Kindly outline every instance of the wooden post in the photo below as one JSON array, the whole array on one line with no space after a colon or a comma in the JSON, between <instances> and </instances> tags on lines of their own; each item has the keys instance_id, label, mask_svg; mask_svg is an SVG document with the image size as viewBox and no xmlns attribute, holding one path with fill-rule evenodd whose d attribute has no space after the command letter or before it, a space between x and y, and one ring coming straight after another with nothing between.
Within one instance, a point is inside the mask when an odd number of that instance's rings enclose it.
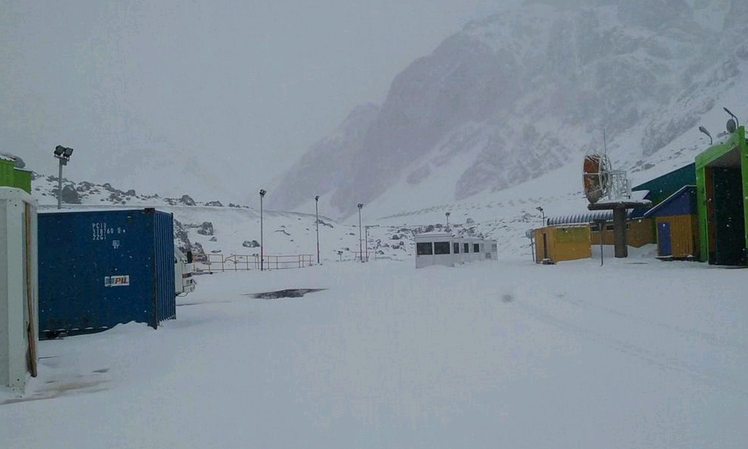
<instances>
[{"instance_id":1,"label":"wooden post","mask_svg":"<svg viewBox=\"0 0 748 449\"><path fill-rule=\"evenodd\" d=\"M615 250L615 258L626 258L628 255L626 233L626 208L618 207L613 209L614 234Z\"/></svg>"},{"instance_id":2,"label":"wooden post","mask_svg":"<svg viewBox=\"0 0 748 449\"><path fill-rule=\"evenodd\" d=\"M25 267L26 299L29 322L27 330L28 340L28 365L29 371L32 377L37 377L38 373L37 360L37 348L36 344L37 338L35 325L37 318L34 305L35 291L32 281L32 258L33 254L32 241L31 208L29 204L25 204L24 218L25 232Z\"/></svg>"}]
</instances>

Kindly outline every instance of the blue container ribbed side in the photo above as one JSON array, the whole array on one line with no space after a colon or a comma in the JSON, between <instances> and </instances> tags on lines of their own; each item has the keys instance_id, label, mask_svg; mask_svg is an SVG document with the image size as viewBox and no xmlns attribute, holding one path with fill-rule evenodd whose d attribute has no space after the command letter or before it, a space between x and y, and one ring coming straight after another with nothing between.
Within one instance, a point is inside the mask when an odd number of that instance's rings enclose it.
<instances>
[{"instance_id":1,"label":"blue container ribbed side","mask_svg":"<svg viewBox=\"0 0 748 449\"><path fill-rule=\"evenodd\" d=\"M174 310L173 226L172 215L150 209L122 210L40 213L38 219L39 251L39 331L42 339L60 332L71 334L101 331L131 321L147 323L155 328L161 320L175 317L175 313L160 312Z\"/></svg>"},{"instance_id":2,"label":"blue container ribbed side","mask_svg":"<svg viewBox=\"0 0 748 449\"><path fill-rule=\"evenodd\" d=\"M154 245L155 252L154 277L156 284L155 290L157 295L156 303L157 307L156 317L159 322L169 319L176 319L176 313L175 272L173 226L173 215L163 212L155 211L155 222Z\"/></svg>"}]
</instances>

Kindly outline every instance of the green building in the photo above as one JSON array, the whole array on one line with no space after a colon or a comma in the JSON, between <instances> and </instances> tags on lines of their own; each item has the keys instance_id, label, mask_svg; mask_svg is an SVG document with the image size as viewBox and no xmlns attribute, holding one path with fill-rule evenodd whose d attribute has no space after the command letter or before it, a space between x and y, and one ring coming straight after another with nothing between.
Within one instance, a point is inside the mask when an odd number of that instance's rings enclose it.
<instances>
[{"instance_id":1,"label":"green building","mask_svg":"<svg viewBox=\"0 0 748 449\"><path fill-rule=\"evenodd\" d=\"M697 156L695 160L699 227L700 261L707 261L711 264L746 266L748 262L747 254L748 242L748 199L748 148L746 144L745 126L738 126L724 143L714 145Z\"/></svg>"},{"instance_id":2,"label":"green building","mask_svg":"<svg viewBox=\"0 0 748 449\"><path fill-rule=\"evenodd\" d=\"M19 188L30 194L31 192L31 172L17 168L15 159L1 155L0 156L0 186L6 186Z\"/></svg>"}]
</instances>

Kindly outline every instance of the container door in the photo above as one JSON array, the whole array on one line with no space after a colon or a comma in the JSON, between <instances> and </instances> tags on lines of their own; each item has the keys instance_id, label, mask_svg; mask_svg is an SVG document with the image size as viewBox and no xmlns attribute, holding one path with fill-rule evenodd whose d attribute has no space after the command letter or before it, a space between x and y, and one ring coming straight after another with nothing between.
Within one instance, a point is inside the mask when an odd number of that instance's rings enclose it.
<instances>
[{"instance_id":1,"label":"container door","mask_svg":"<svg viewBox=\"0 0 748 449\"><path fill-rule=\"evenodd\" d=\"M669 222L662 222L658 224L658 256L672 256L672 251L671 230Z\"/></svg>"}]
</instances>

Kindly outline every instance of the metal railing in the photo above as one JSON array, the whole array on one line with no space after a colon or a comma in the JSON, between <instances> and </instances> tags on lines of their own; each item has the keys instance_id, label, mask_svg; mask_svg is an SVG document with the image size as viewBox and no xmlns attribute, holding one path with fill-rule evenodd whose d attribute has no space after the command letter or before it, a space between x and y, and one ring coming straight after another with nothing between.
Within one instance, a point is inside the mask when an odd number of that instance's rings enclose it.
<instances>
[{"instance_id":1,"label":"metal railing","mask_svg":"<svg viewBox=\"0 0 748 449\"><path fill-rule=\"evenodd\" d=\"M260 258L258 254L248 255L233 254L228 256L218 253L213 254L206 254L204 259L200 258L196 258L194 265L195 272L206 272L211 273L216 272L260 270ZM313 265L312 254L300 254L298 255L264 255L263 269L270 270L300 268L307 267Z\"/></svg>"}]
</instances>

